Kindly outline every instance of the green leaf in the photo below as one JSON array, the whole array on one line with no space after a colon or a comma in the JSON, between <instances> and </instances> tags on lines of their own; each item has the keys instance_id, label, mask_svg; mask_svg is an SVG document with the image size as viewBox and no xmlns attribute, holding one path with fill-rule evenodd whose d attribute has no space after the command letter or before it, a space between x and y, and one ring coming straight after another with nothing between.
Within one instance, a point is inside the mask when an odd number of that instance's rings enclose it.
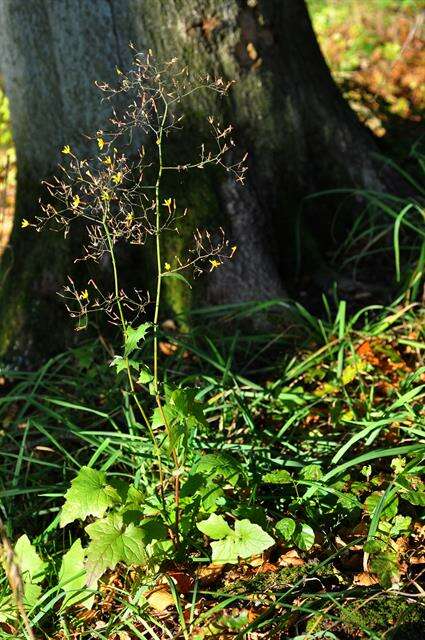
<instances>
[{"instance_id":1,"label":"green leaf","mask_svg":"<svg viewBox=\"0 0 425 640\"><path fill-rule=\"evenodd\" d=\"M138 371L140 364L136 361L132 359L116 355L113 359L110 364L111 367L115 366L117 375L122 371L126 371L128 366Z\"/></svg>"},{"instance_id":2,"label":"green leaf","mask_svg":"<svg viewBox=\"0 0 425 640\"><path fill-rule=\"evenodd\" d=\"M40 585L32 582L24 582L24 594L23 601L25 608L29 609L33 608L39 601L42 593L42 589Z\"/></svg>"},{"instance_id":3,"label":"green leaf","mask_svg":"<svg viewBox=\"0 0 425 640\"><path fill-rule=\"evenodd\" d=\"M321 479L323 474L320 466L315 464L311 464L304 467L300 472L300 477L306 480L317 481Z\"/></svg>"},{"instance_id":4,"label":"green leaf","mask_svg":"<svg viewBox=\"0 0 425 640\"><path fill-rule=\"evenodd\" d=\"M235 540L231 537L216 541L211 543L212 553L212 562L219 564L237 564L238 560L238 548Z\"/></svg>"},{"instance_id":5,"label":"green leaf","mask_svg":"<svg viewBox=\"0 0 425 640\"><path fill-rule=\"evenodd\" d=\"M197 524L197 528L203 533L209 537L214 539L219 540L233 534L232 530L228 524L221 515L211 514L208 519L201 522Z\"/></svg>"},{"instance_id":6,"label":"green leaf","mask_svg":"<svg viewBox=\"0 0 425 640\"><path fill-rule=\"evenodd\" d=\"M143 384L149 384L153 379L153 375L148 366L147 365L143 365L138 378L138 383Z\"/></svg>"},{"instance_id":7,"label":"green leaf","mask_svg":"<svg viewBox=\"0 0 425 640\"><path fill-rule=\"evenodd\" d=\"M194 472L204 474L211 480L213 480L219 477L233 485L233 486L237 484L239 478L242 473L241 465L229 454L222 452L219 453L203 455L194 468Z\"/></svg>"},{"instance_id":8,"label":"green leaf","mask_svg":"<svg viewBox=\"0 0 425 640\"><path fill-rule=\"evenodd\" d=\"M413 519L409 516L396 515L391 524L391 535L396 536L409 531L411 524L412 520Z\"/></svg>"},{"instance_id":9,"label":"green leaf","mask_svg":"<svg viewBox=\"0 0 425 640\"><path fill-rule=\"evenodd\" d=\"M382 510L379 517L383 520L389 520L397 515L398 509L398 497L394 494L388 496L385 501L383 505ZM382 492L374 492L365 499L364 507L372 519L381 501L383 494Z\"/></svg>"},{"instance_id":10,"label":"green leaf","mask_svg":"<svg viewBox=\"0 0 425 640\"><path fill-rule=\"evenodd\" d=\"M401 497L407 501L411 504L417 506L425 506L425 491L420 491L411 490L401 494Z\"/></svg>"},{"instance_id":11,"label":"green leaf","mask_svg":"<svg viewBox=\"0 0 425 640\"><path fill-rule=\"evenodd\" d=\"M145 547L145 535L142 529L131 523L125 526L122 518L119 514L113 513L103 519L88 525L84 527L91 540L88 547L86 568L87 572L87 585L95 588L98 580L108 568L113 569L120 561L128 565L135 564L145 565L147 558Z\"/></svg>"},{"instance_id":12,"label":"green leaf","mask_svg":"<svg viewBox=\"0 0 425 640\"><path fill-rule=\"evenodd\" d=\"M238 547L238 555L243 558L262 553L266 549L272 546L275 542L273 538L262 529L259 525L252 523L248 519L235 521L235 531Z\"/></svg>"},{"instance_id":13,"label":"green leaf","mask_svg":"<svg viewBox=\"0 0 425 640\"><path fill-rule=\"evenodd\" d=\"M285 541L289 541L292 537L295 531L296 527L296 522L292 519L287 517L278 521L275 526L277 531L278 531Z\"/></svg>"},{"instance_id":14,"label":"green leaf","mask_svg":"<svg viewBox=\"0 0 425 640\"><path fill-rule=\"evenodd\" d=\"M292 482L291 474L286 470L276 470L266 474L262 478L264 482L272 484L288 484Z\"/></svg>"},{"instance_id":15,"label":"green leaf","mask_svg":"<svg viewBox=\"0 0 425 640\"><path fill-rule=\"evenodd\" d=\"M262 553L266 549L274 544L274 539L270 536L258 525L252 523L247 519L235 521L235 528L233 531L222 517L213 514L204 522L198 523L197 527L207 535L217 539L211 543L213 561L221 564L225 564L229 563L233 564L237 563L238 557L245 558Z\"/></svg>"},{"instance_id":16,"label":"green leaf","mask_svg":"<svg viewBox=\"0 0 425 640\"><path fill-rule=\"evenodd\" d=\"M84 563L85 559L85 551L82 547L80 539L77 539L66 554L63 557L61 567L59 573L59 581L58 585L64 593L65 597L61 608L67 608L77 604L88 609L92 608L94 601L94 594L85 588L86 584L87 576Z\"/></svg>"},{"instance_id":17,"label":"green leaf","mask_svg":"<svg viewBox=\"0 0 425 640\"><path fill-rule=\"evenodd\" d=\"M388 552L380 553L371 557L370 564L370 570L377 575L381 586L386 589L391 588L392 584L398 581L399 575L399 568L397 560L397 555L395 552L387 551Z\"/></svg>"},{"instance_id":18,"label":"green leaf","mask_svg":"<svg viewBox=\"0 0 425 640\"><path fill-rule=\"evenodd\" d=\"M381 553L380 552L385 548L386 544L383 540L373 539L370 540L365 542L364 546L363 547L364 552L371 554Z\"/></svg>"},{"instance_id":19,"label":"green leaf","mask_svg":"<svg viewBox=\"0 0 425 640\"><path fill-rule=\"evenodd\" d=\"M17 563L19 566L24 582L30 582L34 584L41 582L44 578L47 565L40 557L26 534L23 534L17 541L14 548L15 555Z\"/></svg>"},{"instance_id":20,"label":"green leaf","mask_svg":"<svg viewBox=\"0 0 425 640\"><path fill-rule=\"evenodd\" d=\"M192 288L191 284L188 281L182 274L178 273L169 272L165 272L161 274L161 277L167 277L177 279L183 282L190 288Z\"/></svg>"},{"instance_id":21,"label":"green leaf","mask_svg":"<svg viewBox=\"0 0 425 640\"><path fill-rule=\"evenodd\" d=\"M84 520L89 514L100 518L104 515L107 509L120 501L118 493L115 489L106 483L106 476L105 472L83 466L80 470L76 477L71 481L71 486L66 493L59 526L63 527L77 519Z\"/></svg>"},{"instance_id":22,"label":"green leaf","mask_svg":"<svg viewBox=\"0 0 425 640\"><path fill-rule=\"evenodd\" d=\"M149 322L147 322L134 329L129 325L126 327L126 331L124 349L124 357L128 357L132 352L138 348L138 344L140 340L144 339L148 329L153 325Z\"/></svg>"},{"instance_id":23,"label":"green leaf","mask_svg":"<svg viewBox=\"0 0 425 640\"><path fill-rule=\"evenodd\" d=\"M308 551L313 545L315 540L315 535L313 529L308 525L304 523L299 523L296 528L293 538L295 545L302 550Z\"/></svg>"}]
</instances>

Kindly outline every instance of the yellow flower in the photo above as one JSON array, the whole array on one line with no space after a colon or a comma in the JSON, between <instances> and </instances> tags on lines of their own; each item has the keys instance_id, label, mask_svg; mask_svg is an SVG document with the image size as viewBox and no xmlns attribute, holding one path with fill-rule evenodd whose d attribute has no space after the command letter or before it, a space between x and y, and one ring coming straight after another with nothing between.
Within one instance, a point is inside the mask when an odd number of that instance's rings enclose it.
<instances>
[{"instance_id":1,"label":"yellow flower","mask_svg":"<svg viewBox=\"0 0 425 640\"><path fill-rule=\"evenodd\" d=\"M65 154L69 154L71 153L71 149L69 145L65 145L62 149L62 153Z\"/></svg>"},{"instance_id":2,"label":"yellow flower","mask_svg":"<svg viewBox=\"0 0 425 640\"><path fill-rule=\"evenodd\" d=\"M72 202L72 208L76 209L79 206L80 202L80 197L77 195L75 195Z\"/></svg>"},{"instance_id":3,"label":"yellow flower","mask_svg":"<svg viewBox=\"0 0 425 640\"><path fill-rule=\"evenodd\" d=\"M166 198L168 199L164 199L163 205L169 208L170 208L172 201L172 199L170 198Z\"/></svg>"},{"instance_id":4,"label":"yellow flower","mask_svg":"<svg viewBox=\"0 0 425 640\"><path fill-rule=\"evenodd\" d=\"M111 165L112 163L111 157L110 156L106 156L102 161L105 165Z\"/></svg>"},{"instance_id":5,"label":"yellow flower","mask_svg":"<svg viewBox=\"0 0 425 640\"><path fill-rule=\"evenodd\" d=\"M122 75L122 71L116 66L116 71L117 75Z\"/></svg>"},{"instance_id":6,"label":"yellow flower","mask_svg":"<svg viewBox=\"0 0 425 640\"><path fill-rule=\"evenodd\" d=\"M99 137L97 139L97 143L100 150L102 150L105 144L105 142L103 138Z\"/></svg>"},{"instance_id":7,"label":"yellow flower","mask_svg":"<svg viewBox=\"0 0 425 640\"><path fill-rule=\"evenodd\" d=\"M231 247L230 259L231 258L232 258L237 249L237 245Z\"/></svg>"},{"instance_id":8,"label":"yellow flower","mask_svg":"<svg viewBox=\"0 0 425 640\"><path fill-rule=\"evenodd\" d=\"M112 176L112 179L115 185L121 184L123 176L122 172L118 171L120 172L118 172Z\"/></svg>"},{"instance_id":9,"label":"yellow flower","mask_svg":"<svg viewBox=\"0 0 425 640\"><path fill-rule=\"evenodd\" d=\"M24 218L21 222L21 228L25 228L29 226L30 224L28 220Z\"/></svg>"},{"instance_id":10,"label":"yellow flower","mask_svg":"<svg viewBox=\"0 0 425 640\"><path fill-rule=\"evenodd\" d=\"M166 271L170 271L171 269L171 264L167 262L165 262L164 267Z\"/></svg>"},{"instance_id":11,"label":"yellow flower","mask_svg":"<svg viewBox=\"0 0 425 640\"><path fill-rule=\"evenodd\" d=\"M86 288L85 290L81 292L80 297L80 299L84 300L88 300L89 296L88 291Z\"/></svg>"},{"instance_id":12,"label":"yellow flower","mask_svg":"<svg viewBox=\"0 0 425 640\"><path fill-rule=\"evenodd\" d=\"M126 221L129 226L133 221L134 219L134 214L132 213L128 213L126 217Z\"/></svg>"},{"instance_id":13,"label":"yellow flower","mask_svg":"<svg viewBox=\"0 0 425 640\"><path fill-rule=\"evenodd\" d=\"M107 191L103 191L101 194L101 199L105 201L109 201L110 199L110 195Z\"/></svg>"},{"instance_id":14,"label":"yellow flower","mask_svg":"<svg viewBox=\"0 0 425 640\"><path fill-rule=\"evenodd\" d=\"M217 260L213 259L211 260L210 261L211 267L210 271L211 271L216 268L217 268L222 264Z\"/></svg>"}]
</instances>

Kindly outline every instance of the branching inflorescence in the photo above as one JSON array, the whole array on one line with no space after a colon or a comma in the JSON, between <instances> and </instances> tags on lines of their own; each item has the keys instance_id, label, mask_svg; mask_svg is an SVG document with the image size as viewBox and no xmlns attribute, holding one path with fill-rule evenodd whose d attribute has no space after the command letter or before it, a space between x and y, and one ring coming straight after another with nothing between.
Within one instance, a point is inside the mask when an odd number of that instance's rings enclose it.
<instances>
[{"instance_id":1,"label":"branching inflorescence","mask_svg":"<svg viewBox=\"0 0 425 640\"><path fill-rule=\"evenodd\" d=\"M136 54L132 68L125 74L117 68L118 82L116 87L103 83L97 83L107 100L123 94L131 102L120 114L114 109L108 131L98 130L95 139L99 154L93 159L79 159L67 144L61 151L70 161L61 167L62 175L45 184L51 197L48 204L42 205L43 215L38 218L36 225L39 230L47 225L68 234L72 222L84 222L86 233L83 254L77 260L103 261L107 256L111 260L114 273L114 292L104 294L93 280L79 290L71 280L63 292L70 315L80 320L90 312L104 309L113 323L121 323L124 330L126 322L120 311L120 306L139 315L151 298L139 291L129 297L119 285L115 251L116 244L121 241L142 246L150 239L157 240L157 272L159 291L162 278L189 269L195 276L218 267L234 255L236 248L230 244L221 228L212 235L208 230L196 229L191 246L184 257L175 256L174 264L162 263L160 236L165 231L172 231L178 234L188 214L187 209L180 210L174 197L162 193L162 183L165 173L171 171L184 172L203 169L209 165L218 165L240 182L244 181L246 156L235 162L231 126L223 127L212 115L207 119L212 133L210 142L201 145L198 158L183 164L167 166L164 161L164 148L169 135L183 128L183 117L178 108L194 91L209 90L224 96L232 85L220 79L192 78L186 67L179 67L176 58L160 67L154 63L151 55ZM136 152L121 153L117 147L134 150L134 139L144 140Z\"/></svg>"},{"instance_id":2,"label":"branching inflorescence","mask_svg":"<svg viewBox=\"0 0 425 640\"><path fill-rule=\"evenodd\" d=\"M124 346L122 355L116 355L111 364L120 372L126 372L129 393L141 415L151 438L157 463L159 493L165 509L165 489L172 484L174 497L174 519L170 526L170 537L175 545L179 540L180 497L180 477L186 451L180 445L187 440L187 430L192 420L199 421L199 410L195 408L194 417L188 412L183 432L170 403L170 388L160 383L158 369L158 339L161 290L163 277L173 277L189 284L181 272L190 270L194 276L214 270L235 254L236 246L231 246L222 228L213 232L203 229L195 229L192 244L183 256L176 256L172 262L163 262L161 238L164 232L179 233L189 212L181 208L173 195L164 192L164 177L167 172L185 173L191 170L202 170L211 165L221 168L239 182L244 182L246 155L236 162L232 126L222 126L213 115L207 118L212 138L200 146L197 158L175 165L167 164L164 157L168 136L183 130L183 116L178 107L196 91L213 91L220 95L226 94L232 84L219 79L193 78L186 67L180 67L176 58L159 67L149 55L135 54L133 67L126 74L117 68L117 87L102 83L98 84L106 100L117 99L128 104L123 110L113 110L107 130L99 130L91 141L98 151L93 159L80 159L67 144L61 150L67 161L61 168L63 174L46 183L49 198L34 226L39 230L47 226L67 235L73 223L82 224L86 231L83 254L76 260L108 261L112 268L113 288L105 293L92 278L84 286L77 286L71 277L61 294L71 316L78 320L77 329L86 328L88 314L100 311L107 313L109 321L121 327ZM151 240L155 247L156 285L153 293L136 290L129 296L121 285L116 249L119 242L142 246ZM153 330L153 370L136 360L134 353L146 332ZM149 419L140 397L140 384L148 383L156 404L154 418ZM133 324L151 302L154 306L153 321L138 326ZM166 455L175 468L169 477L163 472L164 440L168 442ZM192 390L177 389L181 401L192 407Z\"/></svg>"}]
</instances>

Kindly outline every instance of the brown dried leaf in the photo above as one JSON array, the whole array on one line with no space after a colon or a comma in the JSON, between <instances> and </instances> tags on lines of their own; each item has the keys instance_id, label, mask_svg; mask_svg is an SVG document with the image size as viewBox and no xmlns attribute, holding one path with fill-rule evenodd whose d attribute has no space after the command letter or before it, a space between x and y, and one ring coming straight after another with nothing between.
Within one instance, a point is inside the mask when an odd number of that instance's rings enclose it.
<instances>
[{"instance_id":1,"label":"brown dried leaf","mask_svg":"<svg viewBox=\"0 0 425 640\"><path fill-rule=\"evenodd\" d=\"M146 596L147 601L151 607L157 611L162 613L166 611L169 607L175 606L175 602L173 597L168 586L169 585L161 584L154 589L149 592Z\"/></svg>"},{"instance_id":2,"label":"brown dried leaf","mask_svg":"<svg viewBox=\"0 0 425 640\"><path fill-rule=\"evenodd\" d=\"M159 348L162 353L166 356L170 356L174 354L178 348L177 345L169 342L164 341L160 341L159 344Z\"/></svg>"},{"instance_id":3,"label":"brown dried leaf","mask_svg":"<svg viewBox=\"0 0 425 640\"><path fill-rule=\"evenodd\" d=\"M208 565L199 567L196 572L199 581L202 586L208 586L213 584L220 578L223 573L225 565L215 563L211 563Z\"/></svg>"},{"instance_id":4,"label":"brown dried leaf","mask_svg":"<svg viewBox=\"0 0 425 640\"><path fill-rule=\"evenodd\" d=\"M305 561L299 557L298 552L294 549L292 549L287 552L281 556L277 562L278 566L282 567L291 566L301 566L305 564Z\"/></svg>"},{"instance_id":5,"label":"brown dried leaf","mask_svg":"<svg viewBox=\"0 0 425 640\"><path fill-rule=\"evenodd\" d=\"M353 581L355 585L362 586L371 586L379 583L378 579L375 575L368 572L360 572L355 575Z\"/></svg>"},{"instance_id":6,"label":"brown dried leaf","mask_svg":"<svg viewBox=\"0 0 425 640\"><path fill-rule=\"evenodd\" d=\"M178 590L183 594L187 594L188 592L192 590L194 583L194 578L190 574L180 571L169 571L167 575L171 578L176 585Z\"/></svg>"}]
</instances>

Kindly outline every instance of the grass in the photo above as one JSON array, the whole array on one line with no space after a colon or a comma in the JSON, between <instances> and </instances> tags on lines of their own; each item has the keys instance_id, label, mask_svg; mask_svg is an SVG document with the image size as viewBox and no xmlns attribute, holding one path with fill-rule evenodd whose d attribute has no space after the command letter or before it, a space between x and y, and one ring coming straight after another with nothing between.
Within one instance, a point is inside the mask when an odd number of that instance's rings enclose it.
<instances>
[{"instance_id":1,"label":"grass","mask_svg":"<svg viewBox=\"0 0 425 640\"><path fill-rule=\"evenodd\" d=\"M150 585L136 569L130 572L123 566L106 576L91 617L74 610L58 614L57 572L59 558L79 528L64 536L58 528L58 514L67 485L82 464L108 470L121 479L136 477L143 488L152 483L150 439L140 429L115 383L102 345L92 342L52 359L38 372L1 371L4 393L0 401L0 414L3 426L2 511L11 540L26 531L50 566L41 600L28 614L38 638L67 637L126 638L186 637L191 638L215 637L226 628L238 633L250 625L269 638L318 637L377 638L384 629L373 617L373 603L393 602L421 620L420 573L421 507L404 501L393 466L410 467L412 479L422 472L425 449L425 422L422 408L425 391L424 331L423 312L414 305L365 309L348 319L342 302L332 321L315 318L299 306L296 349L288 336L208 333L181 336L174 332L161 336L162 345L176 344L178 348L162 358L161 366L169 379L196 381L199 395L208 400L208 431L195 435L192 446L195 451L227 450L238 456L250 479L245 510L251 505L270 524L287 510L287 486L264 486L262 475L276 469L287 469L295 480L291 508L312 524L316 540L311 550L303 551L282 541L260 560L226 568L211 584L206 584L198 567L208 565L208 549L193 550L189 558L173 568L191 577L191 591L182 596L171 590L175 603L159 616L143 594ZM381 516L387 506L384 501L375 519L365 506L371 494L398 494L396 515L411 518L406 530L390 536L401 569L392 589L387 591L375 581L365 587L361 546L384 525L380 535L386 535L394 517ZM243 310L232 308L213 313L213 325L226 326L230 316ZM320 465L321 474L304 474L309 465ZM4 637L12 637L13 623L3 624ZM170 574L172 567L164 565L156 576ZM372 607L372 614L363 616L363 606Z\"/></svg>"},{"instance_id":2,"label":"grass","mask_svg":"<svg viewBox=\"0 0 425 640\"><path fill-rule=\"evenodd\" d=\"M62 607L63 593L59 587L61 559L77 538L87 539L81 522L60 530L59 516L64 494L82 465L106 471L114 478L134 482L147 496L155 491L157 477L151 439L134 414L128 396L110 366L112 346L95 338L49 360L37 372L0 368L0 422L1 426L0 513L6 538L13 543L26 532L47 566L39 599L27 609L30 632L16 612L5 572L0 574L0 636L59 640L100 639L104 640L237 638L370 640L420 640L424 624L425 490L423 482L425 447L425 326L422 302L425 249L422 176L425 158L418 145L412 151L409 167L395 165L415 194L406 199L371 193L346 193L368 203L331 259L354 285L354 293L341 296L341 287L323 298L320 310L291 303L292 327L279 327L282 301L201 309L191 315L191 333L179 332L172 321L164 323L160 338L160 377L176 385L196 387L197 398L206 401L207 427L191 433L189 462L211 452L232 453L243 469L244 481L239 487L225 486L226 499L238 502L237 518L248 518L272 533L277 543L259 556L221 567L213 566L209 542L196 540L183 557L164 560L148 575L138 567L120 564L100 581L92 610ZM375 50L391 66L399 44L391 48L367 24L360 38L354 25L341 59L334 37L327 52L335 73L355 73ZM323 39L340 24L346 26L351 3L310 1L316 26ZM402 9L405 16L416 16L417 2L376 2L385 20L384 31ZM278 534L281 519L295 519L313 539L312 544ZM252 317L267 317L274 331L252 332ZM150 338L137 355L145 363L150 364ZM411 89L408 117L415 117L416 92ZM378 265L383 294L372 286ZM283 484L264 480L266 475L279 473ZM164 455L162 463L172 473L171 462ZM361 20L361 3L357 2L355 15ZM374 304L376 295L388 304ZM359 306L365 296L372 304Z\"/></svg>"}]
</instances>

